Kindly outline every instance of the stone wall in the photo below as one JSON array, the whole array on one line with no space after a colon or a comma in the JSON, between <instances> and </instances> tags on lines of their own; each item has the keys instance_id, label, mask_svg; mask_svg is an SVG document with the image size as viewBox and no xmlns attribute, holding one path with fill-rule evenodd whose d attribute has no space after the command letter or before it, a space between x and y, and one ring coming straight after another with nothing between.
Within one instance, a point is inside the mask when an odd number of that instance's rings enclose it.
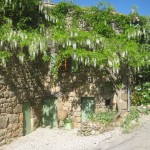
<instances>
[{"instance_id":1,"label":"stone wall","mask_svg":"<svg viewBox=\"0 0 150 150\"><path fill-rule=\"evenodd\" d=\"M122 109L127 109L127 90L122 90L118 91L118 96L116 93L114 89L110 80L105 77L101 72L95 69L91 69L91 70L88 68L82 72L70 73L72 72L61 72L59 78L58 82L55 83L57 84L51 84L52 80L50 76L46 76L45 81L45 87L46 91L52 95L57 97L58 99L58 106L57 111L58 109L58 118L59 126L62 127L63 125L63 120L67 117L72 118L73 122L75 128L80 128L82 120L81 107L81 101L82 97L94 97L95 103L95 112L98 112L107 110L112 108L116 109L116 102L119 101ZM107 104L107 100L108 102L110 104Z\"/></svg>"},{"instance_id":2,"label":"stone wall","mask_svg":"<svg viewBox=\"0 0 150 150\"><path fill-rule=\"evenodd\" d=\"M83 71L75 72L60 72L59 75L58 81L54 83L53 77L49 74L47 66L42 66L42 64L39 60L39 64L32 64L29 62L27 62L23 65L16 60L11 63L10 65L5 68L0 68L0 145L1 145L10 141L15 137L23 136L23 112L22 107L24 102L27 102L31 104L31 131L35 130L35 129L41 125L42 115L42 107L44 99L48 97L56 97L58 101L57 106L57 113L58 123L59 127L63 127L64 119L68 117L72 119L74 128L80 128L82 123L81 106L81 101L82 97L94 97L95 103L95 112L104 111L107 109L114 108L116 107L116 101L123 102L124 109L126 109L127 103L127 94L126 90L122 90L118 92L118 96L114 91L111 81L105 77L105 76L100 70L87 68Z\"/></svg>"},{"instance_id":3,"label":"stone wall","mask_svg":"<svg viewBox=\"0 0 150 150\"><path fill-rule=\"evenodd\" d=\"M0 70L0 145L10 142L13 138L18 137L23 135L23 103L28 101L31 105L31 131L35 130L40 124L41 122L41 107L42 107L41 103L43 95L43 87L41 82L42 80L41 75L41 71L37 68L34 67L34 64L29 64L27 61L25 65L23 65L16 61L14 61L6 68L1 67Z\"/></svg>"},{"instance_id":4,"label":"stone wall","mask_svg":"<svg viewBox=\"0 0 150 150\"><path fill-rule=\"evenodd\" d=\"M0 86L0 145L10 141L12 138L16 137L21 136L23 132L22 131L22 121L23 117L22 110L22 105L17 102L18 101L16 95L15 97L15 93L11 91L8 85L4 85L1 81Z\"/></svg>"}]
</instances>

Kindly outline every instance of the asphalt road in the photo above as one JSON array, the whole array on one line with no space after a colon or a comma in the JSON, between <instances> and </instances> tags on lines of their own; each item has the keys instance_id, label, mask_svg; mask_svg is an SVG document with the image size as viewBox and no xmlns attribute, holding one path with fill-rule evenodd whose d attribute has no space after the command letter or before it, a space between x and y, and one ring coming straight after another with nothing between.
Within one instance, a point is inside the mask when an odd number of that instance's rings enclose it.
<instances>
[{"instance_id":1,"label":"asphalt road","mask_svg":"<svg viewBox=\"0 0 150 150\"><path fill-rule=\"evenodd\" d=\"M115 139L111 139L107 141L102 142L104 143L99 143L94 150L150 150L150 121L148 122L144 125L143 125L138 129L132 133L128 134L126 134L119 136Z\"/></svg>"}]
</instances>

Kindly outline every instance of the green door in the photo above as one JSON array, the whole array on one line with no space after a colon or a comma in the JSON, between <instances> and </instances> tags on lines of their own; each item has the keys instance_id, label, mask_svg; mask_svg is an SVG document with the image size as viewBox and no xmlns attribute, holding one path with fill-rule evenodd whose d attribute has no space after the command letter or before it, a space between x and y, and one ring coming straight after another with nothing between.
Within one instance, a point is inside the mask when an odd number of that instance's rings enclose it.
<instances>
[{"instance_id":1,"label":"green door","mask_svg":"<svg viewBox=\"0 0 150 150\"><path fill-rule=\"evenodd\" d=\"M95 104L94 97L83 97L81 100L82 105L81 103L82 113L82 122L86 122L88 119L90 114L95 112Z\"/></svg>"},{"instance_id":2,"label":"green door","mask_svg":"<svg viewBox=\"0 0 150 150\"><path fill-rule=\"evenodd\" d=\"M25 135L31 132L31 114L30 103L23 103L23 135Z\"/></svg>"},{"instance_id":3,"label":"green door","mask_svg":"<svg viewBox=\"0 0 150 150\"><path fill-rule=\"evenodd\" d=\"M43 126L58 127L57 112L57 99L55 98L48 98L50 99L46 99L44 100L43 109L43 116L42 120Z\"/></svg>"}]
</instances>

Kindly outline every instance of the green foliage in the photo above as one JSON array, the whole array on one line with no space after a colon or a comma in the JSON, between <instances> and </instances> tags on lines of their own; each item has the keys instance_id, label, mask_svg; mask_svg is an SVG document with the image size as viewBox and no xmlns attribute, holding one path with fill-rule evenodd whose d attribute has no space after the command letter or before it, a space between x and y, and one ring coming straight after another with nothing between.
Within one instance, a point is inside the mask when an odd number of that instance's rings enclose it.
<instances>
[{"instance_id":1,"label":"green foliage","mask_svg":"<svg viewBox=\"0 0 150 150\"><path fill-rule=\"evenodd\" d=\"M135 89L133 100L133 104L139 105L143 104L141 105L145 105L150 104L150 82L147 82L143 84L141 88L141 86L137 86Z\"/></svg>"},{"instance_id":2,"label":"green foliage","mask_svg":"<svg viewBox=\"0 0 150 150\"><path fill-rule=\"evenodd\" d=\"M111 123L112 123L114 117L116 113L117 112L111 111L107 111L105 112L91 113L89 117L90 120L94 122L101 122L99 123L107 125Z\"/></svg>"},{"instance_id":3,"label":"green foliage","mask_svg":"<svg viewBox=\"0 0 150 150\"><path fill-rule=\"evenodd\" d=\"M63 120L64 124L71 123L69 124L73 124L73 120L70 118L66 118Z\"/></svg>"},{"instance_id":4,"label":"green foliage","mask_svg":"<svg viewBox=\"0 0 150 150\"><path fill-rule=\"evenodd\" d=\"M11 57L17 56L19 60L23 63L25 58L33 61L40 53L44 61L52 61L50 53L53 48L59 54L56 58L55 64L53 65L52 74L57 76L59 68L59 64L66 58L72 57L75 62L81 62L84 67L89 66L93 66L105 70L106 68L110 68L116 77L123 66L127 65L132 69L149 65L150 54L149 51L149 35L147 31L149 26L144 18L136 14L124 15L118 13L114 13L114 8L109 4L105 2L101 2L98 7L81 7L70 2L62 2L54 6L46 6L41 0L28 0L24 1L16 0L11 1L3 0L0 3L0 51L6 51L11 54L10 57L4 57L1 55L0 57L4 59L10 60ZM138 18L141 23L136 23Z\"/></svg>"},{"instance_id":5,"label":"green foliage","mask_svg":"<svg viewBox=\"0 0 150 150\"><path fill-rule=\"evenodd\" d=\"M141 104L141 97L136 93L138 92L133 92L131 96L132 104L134 106L140 106Z\"/></svg>"},{"instance_id":6,"label":"green foliage","mask_svg":"<svg viewBox=\"0 0 150 150\"><path fill-rule=\"evenodd\" d=\"M4 65L6 65L6 60L12 56L13 55L9 52L5 51L0 51L0 62Z\"/></svg>"},{"instance_id":7,"label":"green foliage","mask_svg":"<svg viewBox=\"0 0 150 150\"><path fill-rule=\"evenodd\" d=\"M139 112L136 107L132 107L129 114L127 116L123 122L121 126L122 126L123 130L124 133L128 133L129 132L133 130L131 129L133 129L138 125L139 113Z\"/></svg>"}]
</instances>

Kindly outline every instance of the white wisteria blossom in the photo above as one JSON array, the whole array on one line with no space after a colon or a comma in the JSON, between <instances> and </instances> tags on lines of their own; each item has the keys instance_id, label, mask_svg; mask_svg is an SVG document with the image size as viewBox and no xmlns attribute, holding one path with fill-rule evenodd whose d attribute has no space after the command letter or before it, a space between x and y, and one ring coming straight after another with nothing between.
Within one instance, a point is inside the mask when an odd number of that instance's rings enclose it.
<instances>
[{"instance_id":1,"label":"white wisteria blossom","mask_svg":"<svg viewBox=\"0 0 150 150\"><path fill-rule=\"evenodd\" d=\"M73 49L76 49L76 43L73 44Z\"/></svg>"}]
</instances>

